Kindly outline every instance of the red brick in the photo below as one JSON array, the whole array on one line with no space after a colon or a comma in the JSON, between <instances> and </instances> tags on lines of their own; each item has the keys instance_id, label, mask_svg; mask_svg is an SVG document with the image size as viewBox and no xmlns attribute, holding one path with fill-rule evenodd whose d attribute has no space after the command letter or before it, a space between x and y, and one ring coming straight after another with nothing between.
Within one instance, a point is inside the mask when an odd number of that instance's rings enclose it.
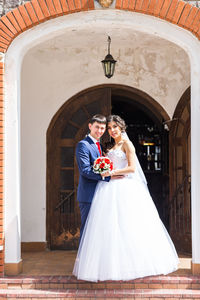
<instances>
[{"instance_id":1,"label":"red brick","mask_svg":"<svg viewBox=\"0 0 200 300\"><path fill-rule=\"evenodd\" d=\"M46 0L47 6L49 10L51 16L56 16L56 11L54 6L52 0Z\"/></svg>"},{"instance_id":2,"label":"red brick","mask_svg":"<svg viewBox=\"0 0 200 300\"><path fill-rule=\"evenodd\" d=\"M116 6L114 6L118 9L121 9L122 5L122 0L116 0Z\"/></svg>"},{"instance_id":3,"label":"red brick","mask_svg":"<svg viewBox=\"0 0 200 300\"><path fill-rule=\"evenodd\" d=\"M166 284L163 284L163 288L166 289L176 289L177 288L177 284L168 283L164 283Z\"/></svg>"},{"instance_id":4,"label":"red brick","mask_svg":"<svg viewBox=\"0 0 200 300\"><path fill-rule=\"evenodd\" d=\"M8 47L8 46L0 42L0 52L6 52Z\"/></svg>"},{"instance_id":5,"label":"red brick","mask_svg":"<svg viewBox=\"0 0 200 300\"><path fill-rule=\"evenodd\" d=\"M171 4L171 0L165 0L161 10L160 9L160 14L159 14L161 18L165 18L166 15L168 11Z\"/></svg>"},{"instance_id":6,"label":"red brick","mask_svg":"<svg viewBox=\"0 0 200 300\"><path fill-rule=\"evenodd\" d=\"M86 0L81 0L82 7L82 11L88 11L88 1ZM70 12L74 12L75 11L74 4L73 0L68 0L68 4L70 9Z\"/></svg>"},{"instance_id":7,"label":"red brick","mask_svg":"<svg viewBox=\"0 0 200 300\"><path fill-rule=\"evenodd\" d=\"M31 3L32 2L28 2L24 4L25 7L31 19L33 24L38 24L39 22L35 12Z\"/></svg>"},{"instance_id":8,"label":"red brick","mask_svg":"<svg viewBox=\"0 0 200 300\"><path fill-rule=\"evenodd\" d=\"M46 19L43 13L37 0L32 0L31 3L34 9L39 21L41 22L45 20Z\"/></svg>"},{"instance_id":9,"label":"red brick","mask_svg":"<svg viewBox=\"0 0 200 300\"><path fill-rule=\"evenodd\" d=\"M199 28L197 26L199 22L200 18L200 10L198 10L198 12L195 17L190 27L190 29L193 31L197 28L195 27Z\"/></svg>"},{"instance_id":10,"label":"red brick","mask_svg":"<svg viewBox=\"0 0 200 300\"><path fill-rule=\"evenodd\" d=\"M199 291L200 287L200 283L192 283L192 289L198 289ZM199 296L199 298L200 298L200 297Z\"/></svg>"},{"instance_id":11,"label":"red brick","mask_svg":"<svg viewBox=\"0 0 200 300\"><path fill-rule=\"evenodd\" d=\"M141 8L143 0L136 0L135 11L139 11L137 12L141 11Z\"/></svg>"},{"instance_id":12,"label":"red brick","mask_svg":"<svg viewBox=\"0 0 200 300\"><path fill-rule=\"evenodd\" d=\"M177 284L177 288L180 289L191 289L192 285L188 283L186 284L179 284L181 283Z\"/></svg>"},{"instance_id":13,"label":"red brick","mask_svg":"<svg viewBox=\"0 0 200 300\"><path fill-rule=\"evenodd\" d=\"M159 16L161 8L162 8L164 0L158 0L157 5L155 7L153 15L158 16Z\"/></svg>"},{"instance_id":14,"label":"red brick","mask_svg":"<svg viewBox=\"0 0 200 300\"><path fill-rule=\"evenodd\" d=\"M10 42L12 41L12 38L6 34L3 30L0 29L0 36L4 37L4 38Z\"/></svg>"},{"instance_id":15,"label":"red brick","mask_svg":"<svg viewBox=\"0 0 200 300\"><path fill-rule=\"evenodd\" d=\"M134 300L148 300L151 298L147 297L149 298L145 297L141 297L143 298L139 297L134 297ZM124 296L123 299L123 300L127 300L131 300L131 298L126 298L124 299ZM164 300L164 299L163 298L163 300Z\"/></svg>"},{"instance_id":16,"label":"red brick","mask_svg":"<svg viewBox=\"0 0 200 300\"><path fill-rule=\"evenodd\" d=\"M200 40L200 28L196 33L197 38Z\"/></svg>"},{"instance_id":17,"label":"red brick","mask_svg":"<svg viewBox=\"0 0 200 300\"><path fill-rule=\"evenodd\" d=\"M140 289L147 288L147 284L143 283L135 283L135 287L136 289Z\"/></svg>"},{"instance_id":18,"label":"red brick","mask_svg":"<svg viewBox=\"0 0 200 300\"><path fill-rule=\"evenodd\" d=\"M3 43L3 44L8 46L8 45L11 43L7 41L7 40L0 36L0 42ZM7 47L6 46L6 48L7 48Z\"/></svg>"},{"instance_id":19,"label":"red brick","mask_svg":"<svg viewBox=\"0 0 200 300\"><path fill-rule=\"evenodd\" d=\"M18 7L18 8L25 23L27 27L28 27L32 26L32 22L24 6L22 5Z\"/></svg>"},{"instance_id":20,"label":"red brick","mask_svg":"<svg viewBox=\"0 0 200 300\"><path fill-rule=\"evenodd\" d=\"M88 0L88 6L89 10L93 10L94 8L94 0Z\"/></svg>"},{"instance_id":21,"label":"red brick","mask_svg":"<svg viewBox=\"0 0 200 300\"><path fill-rule=\"evenodd\" d=\"M181 1L180 2L179 1L174 15L172 21L174 23L178 23L179 20L183 10L186 4L185 2Z\"/></svg>"},{"instance_id":22,"label":"red brick","mask_svg":"<svg viewBox=\"0 0 200 300\"><path fill-rule=\"evenodd\" d=\"M148 284L148 287L151 289L162 289L163 287L163 285L158 283L152 283Z\"/></svg>"},{"instance_id":23,"label":"red brick","mask_svg":"<svg viewBox=\"0 0 200 300\"><path fill-rule=\"evenodd\" d=\"M63 15L63 13L61 5L59 0L53 0L54 5L57 13L59 15Z\"/></svg>"},{"instance_id":24,"label":"red brick","mask_svg":"<svg viewBox=\"0 0 200 300\"><path fill-rule=\"evenodd\" d=\"M178 25L184 26L186 20L189 14L191 9L191 5L190 4L186 4L184 8L184 10L178 23Z\"/></svg>"},{"instance_id":25,"label":"red brick","mask_svg":"<svg viewBox=\"0 0 200 300\"><path fill-rule=\"evenodd\" d=\"M6 27L4 23L0 21L0 29L6 33L10 38L13 38L14 36L14 34Z\"/></svg>"},{"instance_id":26,"label":"red brick","mask_svg":"<svg viewBox=\"0 0 200 300\"><path fill-rule=\"evenodd\" d=\"M19 26L23 32L26 28L26 25L18 9L19 8L14 8L16 9L12 10L12 12L14 15L19 25Z\"/></svg>"},{"instance_id":27,"label":"red brick","mask_svg":"<svg viewBox=\"0 0 200 300\"><path fill-rule=\"evenodd\" d=\"M16 29L17 32L21 32L21 29L18 24L12 12L13 11L9 11L6 15L7 17Z\"/></svg>"},{"instance_id":28,"label":"red brick","mask_svg":"<svg viewBox=\"0 0 200 300\"><path fill-rule=\"evenodd\" d=\"M143 2L141 8L142 13L143 12L147 12L149 4L150 4L150 0L143 0Z\"/></svg>"},{"instance_id":29,"label":"red brick","mask_svg":"<svg viewBox=\"0 0 200 300\"><path fill-rule=\"evenodd\" d=\"M62 7L63 11L65 14L69 13L69 8L66 0L60 0L61 2Z\"/></svg>"},{"instance_id":30,"label":"red brick","mask_svg":"<svg viewBox=\"0 0 200 300\"><path fill-rule=\"evenodd\" d=\"M193 30L193 32L196 36L197 31L198 33L200 29L200 20L198 24L197 24Z\"/></svg>"},{"instance_id":31,"label":"red brick","mask_svg":"<svg viewBox=\"0 0 200 300\"><path fill-rule=\"evenodd\" d=\"M12 24L9 19L8 19L6 15L5 15L1 17L1 20L13 34L14 35L16 35L18 33L16 29Z\"/></svg>"},{"instance_id":32,"label":"red brick","mask_svg":"<svg viewBox=\"0 0 200 300\"><path fill-rule=\"evenodd\" d=\"M122 6L122 10L123 9L127 10L128 9L129 1L130 0L123 0Z\"/></svg>"},{"instance_id":33,"label":"red brick","mask_svg":"<svg viewBox=\"0 0 200 300\"><path fill-rule=\"evenodd\" d=\"M158 0L150 0L150 3L147 11L149 14L153 14L157 1Z\"/></svg>"},{"instance_id":34,"label":"red brick","mask_svg":"<svg viewBox=\"0 0 200 300\"><path fill-rule=\"evenodd\" d=\"M199 10L197 7L192 7L191 11L190 11L189 15L186 20L184 26L186 28L190 29L190 27L195 18L195 17L197 14Z\"/></svg>"},{"instance_id":35,"label":"red brick","mask_svg":"<svg viewBox=\"0 0 200 300\"><path fill-rule=\"evenodd\" d=\"M134 11L135 9L136 0L129 0L129 3L128 7L129 11Z\"/></svg>"},{"instance_id":36,"label":"red brick","mask_svg":"<svg viewBox=\"0 0 200 300\"><path fill-rule=\"evenodd\" d=\"M70 12L74 12L75 10L75 8L73 0L68 0L68 5ZM87 10L88 9L87 2L87 0L82 0L82 5L83 11L84 9Z\"/></svg>"},{"instance_id":37,"label":"red brick","mask_svg":"<svg viewBox=\"0 0 200 300\"><path fill-rule=\"evenodd\" d=\"M82 7L81 0L74 0L75 7L77 12L80 11L81 11Z\"/></svg>"},{"instance_id":38,"label":"red brick","mask_svg":"<svg viewBox=\"0 0 200 300\"><path fill-rule=\"evenodd\" d=\"M46 0L38 0L38 2L44 15L46 19L49 19L51 15L50 14L49 10L45 1Z\"/></svg>"}]
</instances>

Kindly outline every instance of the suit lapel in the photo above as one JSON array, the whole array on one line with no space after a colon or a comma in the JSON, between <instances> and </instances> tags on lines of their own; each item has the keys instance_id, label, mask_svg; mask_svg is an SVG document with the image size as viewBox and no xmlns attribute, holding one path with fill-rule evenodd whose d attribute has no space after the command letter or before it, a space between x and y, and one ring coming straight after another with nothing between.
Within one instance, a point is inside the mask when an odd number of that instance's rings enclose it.
<instances>
[{"instance_id":1,"label":"suit lapel","mask_svg":"<svg viewBox=\"0 0 200 300\"><path fill-rule=\"evenodd\" d=\"M96 145L88 135L86 138L86 139L89 143L92 148L93 148L97 155L98 156L100 156L99 151Z\"/></svg>"}]
</instances>

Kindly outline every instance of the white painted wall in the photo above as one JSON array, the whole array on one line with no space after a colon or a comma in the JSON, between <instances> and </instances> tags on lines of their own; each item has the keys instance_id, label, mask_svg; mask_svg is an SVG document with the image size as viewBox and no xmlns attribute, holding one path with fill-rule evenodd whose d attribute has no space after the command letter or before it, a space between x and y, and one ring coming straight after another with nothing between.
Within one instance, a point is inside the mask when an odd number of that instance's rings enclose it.
<instances>
[{"instance_id":1,"label":"white painted wall","mask_svg":"<svg viewBox=\"0 0 200 300\"><path fill-rule=\"evenodd\" d=\"M104 77L101 61L105 55L106 38L104 33L106 28L93 26L93 28L80 29L76 31L68 31L64 34L40 44L28 51L24 58L22 66L21 88L21 181L22 219L22 241L45 241L45 218L46 196L45 192L46 186L46 132L52 118L61 105L76 93L88 87L104 83L122 83L145 91L161 104L168 113L172 116L174 109L182 94L190 83L190 69L188 56L181 48L172 43L158 37L143 33L137 32L130 28L126 30L126 36L123 35L123 31L116 27L112 29L112 54L118 61L114 77L110 80ZM120 42L123 36L123 43Z\"/></svg>"},{"instance_id":2,"label":"white painted wall","mask_svg":"<svg viewBox=\"0 0 200 300\"><path fill-rule=\"evenodd\" d=\"M64 16L54 19L33 28L17 37L11 45L6 55L6 127L7 131L6 142L9 149L6 153L6 174L5 195L7 204L6 209L6 262L15 261L20 258L16 251L11 253L9 249L13 248L12 235L8 233L7 229L12 226L10 221L15 214L22 230L22 241L46 241L45 219L46 187L45 179L46 173L46 131L53 116L65 101L78 92L92 86L107 83L125 84L143 90L160 103L170 116L172 116L177 103L182 94L190 83L190 72L188 54L191 62L192 90L192 101L197 101L200 90L200 62L198 54L200 49L199 41L190 33L176 26L159 19L141 14L114 10L100 10ZM99 63L107 52L107 34L111 35L112 39L111 53L118 62L115 75L110 81L104 77L101 64ZM20 127L20 134L16 136L14 140L12 138ZM17 204L14 210L10 209L13 201ZM21 203L22 221L18 209ZM16 248L17 248L21 238L20 232ZM199 106L195 113L200 115ZM13 156L13 164L8 160ZM20 121L19 112L21 112L21 126ZM195 151L200 148L199 143ZM196 176L199 172L194 172ZM12 190L8 189L12 185Z\"/></svg>"}]
</instances>

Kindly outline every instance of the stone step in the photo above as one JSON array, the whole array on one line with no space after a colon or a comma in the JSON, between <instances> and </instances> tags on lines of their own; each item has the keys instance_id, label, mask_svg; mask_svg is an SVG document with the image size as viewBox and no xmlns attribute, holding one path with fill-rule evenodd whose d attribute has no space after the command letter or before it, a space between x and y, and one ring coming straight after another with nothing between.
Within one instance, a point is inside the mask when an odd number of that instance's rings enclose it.
<instances>
[{"instance_id":1,"label":"stone step","mask_svg":"<svg viewBox=\"0 0 200 300\"><path fill-rule=\"evenodd\" d=\"M44 298L45 300L54 298L58 300L64 299L69 300L101 300L105 299L112 300L116 299L119 300L131 299L140 300L138 299L147 300L178 300L182 299L189 300L193 299L200 300L200 290L168 289L157 289L159 290L151 289L99 289L93 290L59 289L40 290L32 289L27 289L21 290L0 290L0 299L10 299L8 300L24 299L28 300L31 299L33 300L40 299L40 300Z\"/></svg>"},{"instance_id":2,"label":"stone step","mask_svg":"<svg viewBox=\"0 0 200 300\"><path fill-rule=\"evenodd\" d=\"M89 290L108 289L168 289L186 289L195 290L200 289L200 276L151 276L143 278L133 280L129 281L107 281L95 283L79 280L72 276L14 276L0 278L0 289L17 289L21 290L26 289L43 289L41 290L50 289L76 289L80 290L85 289Z\"/></svg>"}]
</instances>

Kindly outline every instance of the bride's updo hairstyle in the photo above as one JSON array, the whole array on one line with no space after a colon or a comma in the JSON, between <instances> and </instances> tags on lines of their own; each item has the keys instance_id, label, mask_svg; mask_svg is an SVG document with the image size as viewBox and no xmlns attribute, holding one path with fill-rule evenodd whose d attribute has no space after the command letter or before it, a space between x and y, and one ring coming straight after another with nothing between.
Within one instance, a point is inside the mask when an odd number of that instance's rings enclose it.
<instances>
[{"instance_id":1,"label":"bride's updo hairstyle","mask_svg":"<svg viewBox=\"0 0 200 300\"><path fill-rule=\"evenodd\" d=\"M108 127L108 123L113 122L114 122L120 127L122 132L125 132L127 126L126 126L125 122L120 116L116 115L111 115L107 117L107 125Z\"/></svg>"}]
</instances>

